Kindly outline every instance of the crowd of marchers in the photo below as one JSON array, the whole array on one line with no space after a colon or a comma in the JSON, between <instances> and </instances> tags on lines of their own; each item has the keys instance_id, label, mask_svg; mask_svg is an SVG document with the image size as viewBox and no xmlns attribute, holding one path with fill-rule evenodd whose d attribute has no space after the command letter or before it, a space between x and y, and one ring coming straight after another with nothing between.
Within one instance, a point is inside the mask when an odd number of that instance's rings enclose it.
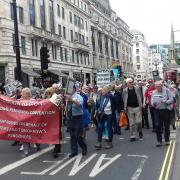
<instances>
[{"instance_id":1,"label":"crowd of marchers","mask_svg":"<svg viewBox=\"0 0 180 180\"><path fill-rule=\"evenodd\" d=\"M175 121L180 119L179 111L180 93L180 86L170 81L167 82L162 80L155 82L151 78L148 82L144 81L135 83L132 78L127 78L122 84L113 84L98 88L97 86L85 85L82 86L81 83L75 82L73 88L72 94L65 94L62 90L60 84L54 84L50 87L46 89L42 89L33 84L32 89L26 87L24 88L20 85L13 94L12 98L19 99L26 99L26 100L43 98L50 99L54 94L58 94L59 101L60 125L59 129L61 137L63 132L61 127L65 125L67 127L67 131L70 135L70 153L69 157L72 158L78 154L78 144L82 150L82 155L86 155L88 151L88 140L86 136L86 131L88 131L91 126L95 127L95 132L97 135L97 139L95 143L95 149L99 150L104 147L106 149L113 148L113 135L121 135L121 126L119 122L123 113L127 119L129 124L124 128L129 131L129 139L131 143L137 140L143 140L143 128L151 129L154 134L156 134L157 142L156 146L159 147L163 145L169 145L170 137L170 125L174 129L176 129L175 125ZM23 153L22 156L25 157L31 153L32 146L38 151L41 149L40 144L32 144L25 142L17 142L17 141L12 144L13 146L20 145L20 149ZM61 151L61 139L60 140L59 144L56 144L53 151L53 157L56 159ZM1 94L6 95L5 89L1 85L0 90ZM164 139L162 136L164 133Z\"/></svg>"}]
</instances>

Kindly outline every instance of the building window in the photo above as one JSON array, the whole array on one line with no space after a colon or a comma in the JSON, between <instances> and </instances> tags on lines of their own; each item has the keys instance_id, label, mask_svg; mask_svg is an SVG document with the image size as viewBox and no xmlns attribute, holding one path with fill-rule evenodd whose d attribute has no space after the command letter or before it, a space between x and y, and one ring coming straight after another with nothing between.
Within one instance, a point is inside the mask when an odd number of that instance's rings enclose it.
<instances>
[{"instance_id":1,"label":"building window","mask_svg":"<svg viewBox=\"0 0 180 180\"><path fill-rule=\"evenodd\" d=\"M140 70L140 65L137 65L137 70Z\"/></svg>"},{"instance_id":2,"label":"building window","mask_svg":"<svg viewBox=\"0 0 180 180\"><path fill-rule=\"evenodd\" d=\"M90 65L89 56L89 54L87 54L87 65Z\"/></svg>"},{"instance_id":3,"label":"building window","mask_svg":"<svg viewBox=\"0 0 180 180\"><path fill-rule=\"evenodd\" d=\"M61 5L57 4L57 14L59 18L60 16L60 6Z\"/></svg>"},{"instance_id":4,"label":"building window","mask_svg":"<svg viewBox=\"0 0 180 180\"><path fill-rule=\"evenodd\" d=\"M45 4L44 0L40 0L40 14L41 18L40 16L41 20L41 28L44 29L46 28L46 24L45 15Z\"/></svg>"},{"instance_id":5,"label":"building window","mask_svg":"<svg viewBox=\"0 0 180 180\"><path fill-rule=\"evenodd\" d=\"M21 36L21 46L22 54L25 55L26 53L26 44L25 37Z\"/></svg>"},{"instance_id":6,"label":"building window","mask_svg":"<svg viewBox=\"0 0 180 180\"><path fill-rule=\"evenodd\" d=\"M77 17L78 16L74 15L74 25L77 26Z\"/></svg>"},{"instance_id":7,"label":"building window","mask_svg":"<svg viewBox=\"0 0 180 180\"><path fill-rule=\"evenodd\" d=\"M32 51L32 56L36 56L37 58L38 54L38 44L37 40L32 39L31 41Z\"/></svg>"},{"instance_id":8,"label":"building window","mask_svg":"<svg viewBox=\"0 0 180 180\"><path fill-rule=\"evenodd\" d=\"M114 50L113 43L113 39L111 39L111 56L114 57Z\"/></svg>"},{"instance_id":9,"label":"building window","mask_svg":"<svg viewBox=\"0 0 180 180\"><path fill-rule=\"evenodd\" d=\"M77 0L77 5L79 8L79 0Z\"/></svg>"},{"instance_id":10,"label":"building window","mask_svg":"<svg viewBox=\"0 0 180 180\"><path fill-rule=\"evenodd\" d=\"M87 7L85 3L84 7L85 13L87 11Z\"/></svg>"},{"instance_id":11,"label":"building window","mask_svg":"<svg viewBox=\"0 0 180 180\"><path fill-rule=\"evenodd\" d=\"M77 64L79 64L79 53L77 52L76 51L76 55L77 59L76 57L77 60Z\"/></svg>"},{"instance_id":12,"label":"building window","mask_svg":"<svg viewBox=\"0 0 180 180\"><path fill-rule=\"evenodd\" d=\"M23 24L24 23L24 19L23 8L21 7L19 7L19 22Z\"/></svg>"},{"instance_id":13,"label":"building window","mask_svg":"<svg viewBox=\"0 0 180 180\"><path fill-rule=\"evenodd\" d=\"M75 40L78 41L78 34L79 33L75 32Z\"/></svg>"},{"instance_id":14,"label":"building window","mask_svg":"<svg viewBox=\"0 0 180 180\"><path fill-rule=\"evenodd\" d=\"M87 21L85 21L86 27L86 31L88 31L88 25Z\"/></svg>"},{"instance_id":15,"label":"building window","mask_svg":"<svg viewBox=\"0 0 180 180\"><path fill-rule=\"evenodd\" d=\"M63 26L63 38L66 39L66 27Z\"/></svg>"},{"instance_id":16,"label":"building window","mask_svg":"<svg viewBox=\"0 0 180 180\"><path fill-rule=\"evenodd\" d=\"M58 25L58 30L59 36L62 36L61 27L61 25Z\"/></svg>"},{"instance_id":17,"label":"building window","mask_svg":"<svg viewBox=\"0 0 180 180\"><path fill-rule=\"evenodd\" d=\"M65 19L65 10L63 6L62 9L62 18Z\"/></svg>"},{"instance_id":18,"label":"building window","mask_svg":"<svg viewBox=\"0 0 180 180\"><path fill-rule=\"evenodd\" d=\"M76 62L74 61L75 59L75 54L73 49L72 52L72 63Z\"/></svg>"},{"instance_id":19,"label":"building window","mask_svg":"<svg viewBox=\"0 0 180 180\"><path fill-rule=\"evenodd\" d=\"M29 10L30 24L31 26L35 26L35 9L34 0L29 0Z\"/></svg>"},{"instance_id":20,"label":"building window","mask_svg":"<svg viewBox=\"0 0 180 180\"><path fill-rule=\"evenodd\" d=\"M139 54L139 49L136 49L136 54Z\"/></svg>"},{"instance_id":21,"label":"building window","mask_svg":"<svg viewBox=\"0 0 180 180\"><path fill-rule=\"evenodd\" d=\"M84 20L82 19L80 19L80 22L81 26L80 24L82 30L83 28L84 30Z\"/></svg>"},{"instance_id":22,"label":"building window","mask_svg":"<svg viewBox=\"0 0 180 180\"><path fill-rule=\"evenodd\" d=\"M50 22L50 28L52 33L56 32L55 31L54 24L54 17L53 4L53 0L49 0L49 8Z\"/></svg>"},{"instance_id":23,"label":"building window","mask_svg":"<svg viewBox=\"0 0 180 180\"><path fill-rule=\"evenodd\" d=\"M14 14L13 7L13 3L10 3L10 8L11 16L11 20L14 20Z\"/></svg>"},{"instance_id":24,"label":"building window","mask_svg":"<svg viewBox=\"0 0 180 180\"><path fill-rule=\"evenodd\" d=\"M83 2L81 0L81 9L83 9Z\"/></svg>"},{"instance_id":25,"label":"building window","mask_svg":"<svg viewBox=\"0 0 180 180\"><path fill-rule=\"evenodd\" d=\"M57 59L57 47L54 45L52 45L52 55L53 59Z\"/></svg>"},{"instance_id":26,"label":"building window","mask_svg":"<svg viewBox=\"0 0 180 180\"><path fill-rule=\"evenodd\" d=\"M79 39L78 40L80 44L81 42L81 34L79 32Z\"/></svg>"},{"instance_id":27,"label":"building window","mask_svg":"<svg viewBox=\"0 0 180 180\"><path fill-rule=\"evenodd\" d=\"M105 35L105 53L108 57L109 53L108 40L108 39L107 35Z\"/></svg>"},{"instance_id":28,"label":"building window","mask_svg":"<svg viewBox=\"0 0 180 180\"><path fill-rule=\"evenodd\" d=\"M93 51L95 51L95 38L94 29L91 30L92 32L91 40L92 42Z\"/></svg>"},{"instance_id":29,"label":"building window","mask_svg":"<svg viewBox=\"0 0 180 180\"><path fill-rule=\"evenodd\" d=\"M136 43L136 47L138 48L139 47L139 43Z\"/></svg>"},{"instance_id":30,"label":"building window","mask_svg":"<svg viewBox=\"0 0 180 180\"><path fill-rule=\"evenodd\" d=\"M102 36L100 32L98 32L98 49L101 54L102 52Z\"/></svg>"},{"instance_id":31,"label":"building window","mask_svg":"<svg viewBox=\"0 0 180 180\"><path fill-rule=\"evenodd\" d=\"M73 20L72 17L72 12L70 10L69 14L70 22L71 24Z\"/></svg>"},{"instance_id":32,"label":"building window","mask_svg":"<svg viewBox=\"0 0 180 180\"><path fill-rule=\"evenodd\" d=\"M83 34L82 37L82 44L85 45L85 39Z\"/></svg>"},{"instance_id":33,"label":"building window","mask_svg":"<svg viewBox=\"0 0 180 180\"><path fill-rule=\"evenodd\" d=\"M136 56L136 62L139 63L140 63L140 56Z\"/></svg>"},{"instance_id":34,"label":"building window","mask_svg":"<svg viewBox=\"0 0 180 180\"><path fill-rule=\"evenodd\" d=\"M73 30L70 30L71 37L71 41L73 41Z\"/></svg>"},{"instance_id":35,"label":"building window","mask_svg":"<svg viewBox=\"0 0 180 180\"><path fill-rule=\"evenodd\" d=\"M80 57L80 62L82 66L83 63L83 56L81 52Z\"/></svg>"},{"instance_id":36,"label":"building window","mask_svg":"<svg viewBox=\"0 0 180 180\"><path fill-rule=\"evenodd\" d=\"M63 49L64 48L60 47L60 57L62 62L64 60L63 55Z\"/></svg>"},{"instance_id":37,"label":"building window","mask_svg":"<svg viewBox=\"0 0 180 180\"><path fill-rule=\"evenodd\" d=\"M67 62L68 61L67 54L67 48L64 48L65 54L65 61Z\"/></svg>"}]
</instances>

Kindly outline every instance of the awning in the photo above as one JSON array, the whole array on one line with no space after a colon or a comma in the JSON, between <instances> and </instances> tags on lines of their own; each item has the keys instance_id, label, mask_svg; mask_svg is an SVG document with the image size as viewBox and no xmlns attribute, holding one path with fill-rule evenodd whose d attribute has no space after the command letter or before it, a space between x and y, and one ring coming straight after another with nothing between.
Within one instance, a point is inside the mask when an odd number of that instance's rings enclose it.
<instances>
[{"instance_id":1,"label":"awning","mask_svg":"<svg viewBox=\"0 0 180 180\"><path fill-rule=\"evenodd\" d=\"M68 77L68 75L60 72L61 71L56 70L48 69L49 72L58 76L63 77Z\"/></svg>"},{"instance_id":2,"label":"awning","mask_svg":"<svg viewBox=\"0 0 180 180\"><path fill-rule=\"evenodd\" d=\"M41 75L33 71L33 69L26 67L21 67L21 71L28 75L32 77L41 77Z\"/></svg>"}]
</instances>

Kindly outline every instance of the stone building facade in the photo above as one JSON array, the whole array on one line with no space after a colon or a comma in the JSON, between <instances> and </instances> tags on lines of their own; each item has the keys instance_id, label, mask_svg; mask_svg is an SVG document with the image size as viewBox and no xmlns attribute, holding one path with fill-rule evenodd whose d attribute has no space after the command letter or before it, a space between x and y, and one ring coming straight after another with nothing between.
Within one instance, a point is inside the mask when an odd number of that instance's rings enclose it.
<instances>
[{"instance_id":1,"label":"stone building facade","mask_svg":"<svg viewBox=\"0 0 180 180\"><path fill-rule=\"evenodd\" d=\"M40 48L43 46L47 46L50 51L50 59L49 68L46 74L45 83L48 85L54 82L62 81L64 87L68 76L72 77L87 84L95 82L95 78L96 70L100 68L110 68L112 64L112 61L117 61L122 65L123 69L127 74L132 72L132 43L131 45L132 36L126 23L122 20L112 11L108 0L36 0L17 0L17 9L19 33L22 73L22 77L24 85L29 86L35 81L40 82ZM14 37L14 17L11 0L2 0L0 3L0 14L0 68L1 82L5 81L9 82L14 80L16 76L16 65Z\"/></svg>"}]
</instances>

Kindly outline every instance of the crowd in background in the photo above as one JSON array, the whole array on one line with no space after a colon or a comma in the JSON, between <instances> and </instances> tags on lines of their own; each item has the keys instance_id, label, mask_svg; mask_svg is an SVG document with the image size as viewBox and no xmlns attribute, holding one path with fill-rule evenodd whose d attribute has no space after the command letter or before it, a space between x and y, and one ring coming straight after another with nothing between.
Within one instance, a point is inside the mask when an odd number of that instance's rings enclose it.
<instances>
[{"instance_id":1,"label":"crowd in background","mask_svg":"<svg viewBox=\"0 0 180 180\"><path fill-rule=\"evenodd\" d=\"M58 94L59 100L60 125L59 129L61 138L62 131L60 127L67 125L67 130L70 134L70 148L71 152L69 156L70 158L76 156L78 153L78 145L81 147L83 156L87 154L88 146L86 136L86 132L91 126L95 126L95 133L97 133L97 140L95 143L95 149L99 150L103 147L107 149L113 148L113 135L121 135L121 127L119 122L122 112L125 114L129 124L124 128L129 131L130 142L133 142L137 140L143 140L143 128L150 129L156 134L157 142L156 146L159 147L164 144L169 146L170 130L170 125L174 129L176 129L175 125L175 121L180 119L179 109L180 95L180 86L170 81L166 82L162 80L155 82L151 79L147 81L140 81L136 83L132 78L127 78L123 83L119 84L113 83L109 85L99 88L97 86L85 85L82 86L79 82L74 83L72 94L64 94L59 84L54 84L50 87L46 89L43 89L33 84L31 89L19 86L13 94L12 98L19 99L42 99L40 98L50 99L54 94ZM30 143L22 142L13 142L13 146L20 144L23 152L23 157L28 156L31 150L31 146ZM56 159L61 151L61 143L55 145L53 152L54 159L55 157ZM6 95L3 83L0 88L1 94ZM41 149L39 144L34 144L33 146L37 151ZM164 142L162 136L163 132L164 134Z\"/></svg>"}]
</instances>

